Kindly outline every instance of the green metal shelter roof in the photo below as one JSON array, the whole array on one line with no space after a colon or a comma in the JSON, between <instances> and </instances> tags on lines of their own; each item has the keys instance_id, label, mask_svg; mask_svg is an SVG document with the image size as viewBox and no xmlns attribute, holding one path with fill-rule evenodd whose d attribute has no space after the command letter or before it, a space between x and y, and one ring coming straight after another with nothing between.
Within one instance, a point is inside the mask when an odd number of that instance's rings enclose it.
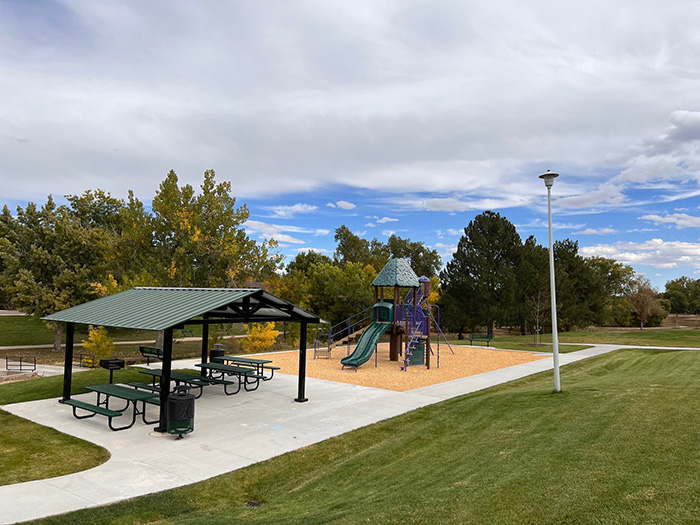
<instances>
[{"instance_id":1,"label":"green metal shelter roof","mask_svg":"<svg viewBox=\"0 0 700 525\"><path fill-rule=\"evenodd\" d=\"M408 259L396 258L398 259L390 259L374 280L371 286L395 286L416 288L420 286L419 279L411 267Z\"/></svg>"},{"instance_id":2,"label":"green metal shelter roof","mask_svg":"<svg viewBox=\"0 0 700 525\"><path fill-rule=\"evenodd\" d=\"M114 295L105 297L45 316L41 319L50 321L158 331L178 327L195 318L205 315L215 324L218 320L225 322L297 322L320 323L319 317L304 310L261 289L193 288L172 288L138 287Z\"/></svg>"}]
</instances>

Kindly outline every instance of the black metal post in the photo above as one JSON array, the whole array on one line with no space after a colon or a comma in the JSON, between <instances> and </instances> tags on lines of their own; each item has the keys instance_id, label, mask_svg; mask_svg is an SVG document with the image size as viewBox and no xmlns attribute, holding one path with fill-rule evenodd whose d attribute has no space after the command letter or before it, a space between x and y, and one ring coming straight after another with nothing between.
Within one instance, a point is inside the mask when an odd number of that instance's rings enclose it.
<instances>
[{"instance_id":1,"label":"black metal post","mask_svg":"<svg viewBox=\"0 0 700 525\"><path fill-rule=\"evenodd\" d=\"M298 384L298 397L293 401L301 403L309 401L305 396L306 363L307 329L307 323L302 321L300 329L299 367Z\"/></svg>"},{"instance_id":2,"label":"black metal post","mask_svg":"<svg viewBox=\"0 0 700 525\"><path fill-rule=\"evenodd\" d=\"M162 371L160 382L160 411L159 426L154 429L158 432L167 432L167 402L170 391L171 370L172 360L173 332L173 328L167 328L164 332L163 350Z\"/></svg>"},{"instance_id":3,"label":"black metal post","mask_svg":"<svg viewBox=\"0 0 700 525\"><path fill-rule=\"evenodd\" d=\"M202 336L201 359L201 363L207 363L208 359L208 346L209 328L209 324L202 324ZM206 371L203 367L200 371L200 375L203 377L206 376ZM203 318L206 319L206 316Z\"/></svg>"},{"instance_id":4,"label":"black metal post","mask_svg":"<svg viewBox=\"0 0 700 525\"><path fill-rule=\"evenodd\" d=\"M63 390L63 394L62 401L71 400L72 365L74 346L74 323L66 323L66 337L65 354L64 367Z\"/></svg>"}]
</instances>

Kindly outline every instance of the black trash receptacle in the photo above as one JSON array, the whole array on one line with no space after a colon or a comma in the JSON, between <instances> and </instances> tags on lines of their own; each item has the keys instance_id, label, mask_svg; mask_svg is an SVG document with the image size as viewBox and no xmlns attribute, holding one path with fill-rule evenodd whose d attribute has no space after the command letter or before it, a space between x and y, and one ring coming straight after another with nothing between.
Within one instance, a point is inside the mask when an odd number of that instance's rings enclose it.
<instances>
[{"instance_id":1,"label":"black trash receptacle","mask_svg":"<svg viewBox=\"0 0 700 525\"><path fill-rule=\"evenodd\" d=\"M223 347L215 345L209 351L209 358L212 363L220 362L220 358L224 356L225 355L225 351Z\"/></svg>"},{"instance_id":2,"label":"black trash receptacle","mask_svg":"<svg viewBox=\"0 0 700 525\"><path fill-rule=\"evenodd\" d=\"M194 418L195 396L189 392L189 388L185 386L178 386L168 395L167 412L167 431L171 434L178 434L180 438L194 430Z\"/></svg>"}]
</instances>

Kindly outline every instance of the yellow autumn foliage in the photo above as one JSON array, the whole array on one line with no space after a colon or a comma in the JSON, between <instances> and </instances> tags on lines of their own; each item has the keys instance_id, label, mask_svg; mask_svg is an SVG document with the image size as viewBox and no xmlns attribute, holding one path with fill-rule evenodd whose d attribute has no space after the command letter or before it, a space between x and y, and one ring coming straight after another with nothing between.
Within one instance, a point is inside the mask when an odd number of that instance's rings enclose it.
<instances>
[{"instance_id":1,"label":"yellow autumn foliage","mask_svg":"<svg viewBox=\"0 0 700 525\"><path fill-rule=\"evenodd\" d=\"M83 342L83 348L95 356L97 363L101 359L108 359L114 350L114 344L112 339L108 335L106 328L102 326L96 327L90 325L88 339Z\"/></svg>"},{"instance_id":2,"label":"yellow autumn foliage","mask_svg":"<svg viewBox=\"0 0 700 525\"><path fill-rule=\"evenodd\" d=\"M274 344L279 333L275 328L275 323L271 322L267 323L253 323L245 325L246 329L247 337L242 340L242 344L247 353L257 353L266 351Z\"/></svg>"}]
</instances>

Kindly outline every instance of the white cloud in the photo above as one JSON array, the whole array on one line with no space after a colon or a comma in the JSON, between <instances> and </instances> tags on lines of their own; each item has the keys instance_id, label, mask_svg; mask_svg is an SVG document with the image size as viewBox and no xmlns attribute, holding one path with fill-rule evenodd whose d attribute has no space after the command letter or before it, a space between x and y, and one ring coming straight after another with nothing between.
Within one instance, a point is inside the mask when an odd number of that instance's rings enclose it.
<instances>
[{"instance_id":1,"label":"white cloud","mask_svg":"<svg viewBox=\"0 0 700 525\"><path fill-rule=\"evenodd\" d=\"M337 207L338 207L345 210L349 210L353 209L357 206L356 205L350 202L341 200L336 202Z\"/></svg>"},{"instance_id":2,"label":"white cloud","mask_svg":"<svg viewBox=\"0 0 700 525\"><path fill-rule=\"evenodd\" d=\"M366 223L365 226L368 227L372 227L370 228L376 227L376 224L369 222L371 223Z\"/></svg>"},{"instance_id":3,"label":"white cloud","mask_svg":"<svg viewBox=\"0 0 700 525\"><path fill-rule=\"evenodd\" d=\"M249 220L243 225L249 235L257 235L262 238L271 238L281 243L302 244L306 242L291 235L288 233L299 234L312 234L315 236L322 236L330 234L330 230L324 229L310 229L289 225L269 224L264 222L252 220Z\"/></svg>"},{"instance_id":4,"label":"white cloud","mask_svg":"<svg viewBox=\"0 0 700 525\"><path fill-rule=\"evenodd\" d=\"M583 256L602 256L615 259L626 264L637 265L647 265L658 268L677 268L683 266L689 266L695 268L700 268L700 243L696 243L680 241L665 241L661 239L653 239L643 242L631 242L621 241L611 244L600 244L595 246L583 247L579 250Z\"/></svg>"},{"instance_id":5,"label":"white cloud","mask_svg":"<svg viewBox=\"0 0 700 525\"><path fill-rule=\"evenodd\" d=\"M587 228L581 231L573 232L573 234L588 235L601 235L617 233L617 230L612 228L603 228L597 229L591 228Z\"/></svg>"},{"instance_id":6,"label":"white cloud","mask_svg":"<svg viewBox=\"0 0 700 525\"><path fill-rule=\"evenodd\" d=\"M282 218L286 219L293 218L297 214L301 214L310 213L315 211L319 208L313 205L299 203L292 205L283 205L268 207L273 213L273 218Z\"/></svg>"},{"instance_id":7,"label":"white cloud","mask_svg":"<svg viewBox=\"0 0 700 525\"><path fill-rule=\"evenodd\" d=\"M321 248L311 247L304 247L302 248L294 248L293 251L298 252L315 252L323 254L329 254L334 252L331 250Z\"/></svg>"},{"instance_id":8,"label":"white cloud","mask_svg":"<svg viewBox=\"0 0 700 525\"><path fill-rule=\"evenodd\" d=\"M642 220L650 221L657 225L662 224L675 224L677 229L690 228L700 228L700 217L690 215L683 213L677 213L673 214L668 214L663 216L652 214L639 217Z\"/></svg>"},{"instance_id":9,"label":"white cloud","mask_svg":"<svg viewBox=\"0 0 700 525\"><path fill-rule=\"evenodd\" d=\"M327 207L336 208L336 205L334 203L330 202L329 201L326 205Z\"/></svg>"},{"instance_id":10,"label":"white cloud","mask_svg":"<svg viewBox=\"0 0 700 525\"><path fill-rule=\"evenodd\" d=\"M384 224L390 222L396 222L400 219L387 217L386 216L382 218L377 220L376 222L379 224Z\"/></svg>"},{"instance_id":11,"label":"white cloud","mask_svg":"<svg viewBox=\"0 0 700 525\"><path fill-rule=\"evenodd\" d=\"M387 236L388 237L397 233L395 230L382 230L382 232L381 232L383 236Z\"/></svg>"},{"instance_id":12,"label":"white cloud","mask_svg":"<svg viewBox=\"0 0 700 525\"><path fill-rule=\"evenodd\" d=\"M435 243L431 248L437 250L439 255L443 258L450 257L457 251L457 244Z\"/></svg>"},{"instance_id":13,"label":"white cloud","mask_svg":"<svg viewBox=\"0 0 700 525\"><path fill-rule=\"evenodd\" d=\"M582 223L573 223L559 222L553 221L552 227L556 230L556 229L563 230L569 229L576 230L584 227L586 225ZM548 223L545 219L536 218L525 225L526 228L548 228Z\"/></svg>"}]
</instances>

